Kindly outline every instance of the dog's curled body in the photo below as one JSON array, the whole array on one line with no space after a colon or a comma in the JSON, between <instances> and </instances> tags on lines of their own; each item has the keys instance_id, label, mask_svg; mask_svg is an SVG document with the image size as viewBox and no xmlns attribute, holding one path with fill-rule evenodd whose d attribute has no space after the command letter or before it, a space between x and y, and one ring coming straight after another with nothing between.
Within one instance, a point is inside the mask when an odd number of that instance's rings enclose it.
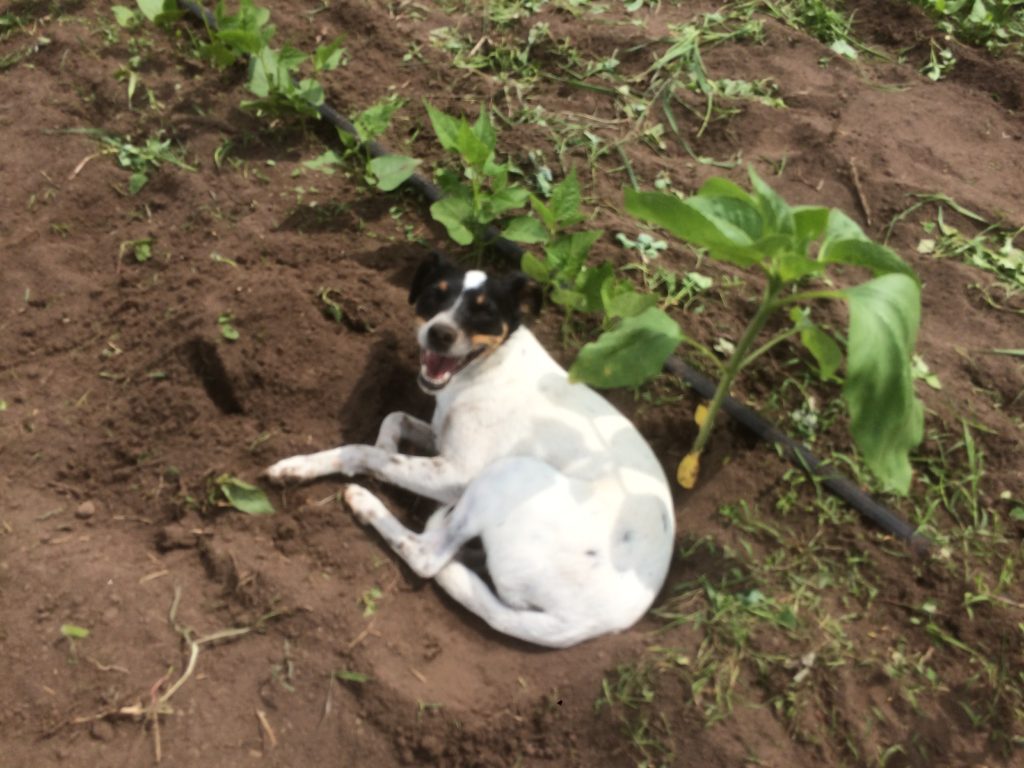
<instances>
[{"instance_id":1,"label":"dog's curled body","mask_svg":"<svg viewBox=\"0 0 1024 768\"><path fill-rule=\"evenodd\" d=\"M273 480L304 479L332 473L366 473L442 502L421 535L408 530L366 488L348 486L344 497L356 516L374 527L417 574L433 578L452 597L501 633L547 647L565 647L633 625L651 605L666 577L674 542L674 514L666 477L656 457L631 422L595 391L570 379L527 328L517 327L479 355L469 329L460 369L450 362L424 364L421 381L436 369L457 368L436 391L436 407L430 426L400 412L386 418L375 446L353 445L278 462L267 473ZM482 542L490 583L459 558L460 551L475 538ZM432 322L454 323L452 308L426 320L417 335L427 351ZM397 453L401 439L437 453L425 458ZM463 285L472 285L481 273L468 273ZM448 348L458 352L461 335Z\"/></svg>"}]
</instances>

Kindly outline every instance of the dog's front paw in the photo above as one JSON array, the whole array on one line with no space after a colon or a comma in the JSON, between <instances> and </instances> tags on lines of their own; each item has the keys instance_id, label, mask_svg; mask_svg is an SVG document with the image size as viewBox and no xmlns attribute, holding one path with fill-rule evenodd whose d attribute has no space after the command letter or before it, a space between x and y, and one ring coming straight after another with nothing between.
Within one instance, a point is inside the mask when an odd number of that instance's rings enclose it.
<instances>
[{"instance_id":1,"label":"dog's front paw","mask_svg":"<svg viewBox=\"0 0 1024 768\"><path fill-rule=\"evenodd\" d=\"M262 474L269 481L279 485L304 482L319 476L315 465L310 456L302 455L297 455L279 461L264 470Z\"/></svg>"}]
</instances>

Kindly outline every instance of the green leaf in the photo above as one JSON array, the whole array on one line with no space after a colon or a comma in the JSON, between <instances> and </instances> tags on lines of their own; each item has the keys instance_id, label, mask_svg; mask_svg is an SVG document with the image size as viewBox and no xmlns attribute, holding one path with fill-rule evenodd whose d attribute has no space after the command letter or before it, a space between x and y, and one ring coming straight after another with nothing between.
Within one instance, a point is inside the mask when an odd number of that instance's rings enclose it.
<instances>
[{"instance_id":1,"label":"green leaf","mask_svg":"<svg viewBox=\"0 0 1024 768\"><path fill-rule=\"evenodd\" d=\"M526 204L529 197L528 190L518 187L509 187L484 199L490 215L487 219L489 221L500 216L509 211L521 208Z\"/></svg>"},{"instance_id":2,"label":"green leaf","mask_svg":"<svg viewBox=\"0 0 1024 768\"><path fill-rule=\"evenodd\" d=\"M809 243L820 238L827 224L830 208L818 206L797 206L792 209L796 236L805 243Z\"/></svg>"},{"instance_id":3,"label":"green leaf","mask_svg":"<svg viewBox=\"0 0 1024 768\"><path fill-rule=\"evenodd\" d=\"M232 476L224 474L216 478L215 483L229 504L237 510L250 515L258 516L274 514L275 510L265 493L261 489L254 485Z\"/></svg>"},{"instance_id":4,"label":"green leaf","mask_svg":"<svg viewBox=\"0 0 1024 768\"><path fill-rule=\"evenodd\" d=\"M366 142L376 138L385 132L390 124L393 114L405 104L404 100L392 96L377 102L361 112L354 118L353 123L360 140Z\"/></svg>"},{"instance_id":5,"label":"green leaf","mask_svg":"<svg viewBox=\"0 0 1024 768\"><path fill-rule=\"evenodd\" d=\"M128 185L128 190L130 195L136 195L145 186L148 181L148 177L146 173L142 171L135 171L130 177Z\"/></svg>"},{"instance_id":6,"label":"green leaf","mask_svg":"<svg viewBox=\"0 0 1024 768\"><path fill-rule=\"evenodd\" d=\"M303 167L329 175L335 174L335 166L343 165L344 161L343 157L333 150L328 150L315 158L302 162Z\"/></svg>"},{"instance_id":7,"label":"green leaf","mask_svg":"<svg viewBox=\"0 0 1024 768\"><path fill-rule=\"evenodd\" d=\"M730 180L723 177L709 177L702 185L698 191L698 195L709 197L729 197L740 200L751 206L756 206L754 198L746 191L741 187Z\"/></svg>"},{"instance_id":8,"label":"green leaf","mask_svg":"<svg viewBox=\"0 0 1024 768\"><path fill-rule=\"evenodd\" d=\"M792 314L800 317L794 317L794 324L800 331L801 342L814 358L818 366L819 375L822 380L830 380L835 378L835 374L841 364L843 355L840 347L833 337L807 318L805 312L795 308Z\"/></svg>"},{"instance_id":9,"label":"green leaf","mask_svg":"<svg viewBox=\"0 0 1024 768\"><path fill-rule=\"evenodd\" d=\"M583 268L592 246L604 233L600 230L589 230L581 232L575 232L567 235L563 235L545 245L545 252L549 264L557 276L563 280L574 281Z\"/></svg>"},{"instance_id":10,"label":"green leaf","mask_svg":"<svg viewBox=\"0 0 1024 768\"><path fill-rule=\"evenodd\" d=\"M507 239L521 243L534 244L547 242L549 235L543 224L532 216L520 216L509 221L501 235Z\"/></svg>"},{"instance_id":11,"label":"green leaf","mask_svg":"<svg viewBox=\"0 0 1024 768\"><path fill-rule=\"evenodd\" d=\"M460 125L465 124L465 120L454 118L435 108L429 102L424 102L431 124L441 146L448 151L459 152L459 141Z\"/></svg>"},{"instance_id":12,"label":"green leaf","mask_svg":"<svg viewBox=\"0 0 1024 768\"><path fill-rule=\"evenodd\" d=\"M748 170L752 187L756 194L757 206L760 211L762 221L771 232L790 235L796 231L792 209L756 172L751 165Z\"/></svg>"},{"instance_id":13,"label":"green leaf","mask_svg":"<svg viewBox=\"0 0 1024 768\"><path fill-rule=\"evenodd\" d=\"M599 387L637 386L660 372L665 361L675 350L684 337L677 323L662 310L652 307L638 315L624 319L613 329L604 333L595 341L584 346L569 371L571 380L584 382Z\"/></svg>"},{"instance_id":14,"label":"green leaf","mask_svg":"<svg viewBox=\"0 0 1024 768\"><path fill-rule=\"evenodd\" d=\"M908 453L921 442L923 434L923 404L914 394L911 360L920 318L920 288L912 278L904 274L891 273L842 291L849 304L850 315L847 351L847 369L843 395L850 410L852 435L868 466L886 488L901 494L908 493L912 473Z\"/></svg>"},{"instance_id":15,"label":"green leaf","mask_svg":"<svg viewBox=\"0 0 1024 768\"><path fill-rule=\"evenodd\" d=\"M230 313L226 313L219 316L217 320L221 335L228 341L234 342L240 338L239 331L233 326L232 317Z\"/></svg>"},{"instance_id":16,"label":"green leaf","mask_svg":"<svg viewBox=\"0 0 1024 768\"><path fill-rule=\"evenodd\" d=\"M652 293L640 293L631 282L612 277L604 281L601 287L601 298L605 315L610 318L623 318L632 317L640 314L648 309L657 305L657 298Z\"/></svg>"},{"instance_id":17,"label":"green leaf","mask_svg":"<svg viewBox=\"0 0 1024 768\"><path fill-rule=\"evenodd\" d=\"M339 37L325 45L321 45L316 48L313 57L313 63L314 71L327 71L336 69L342 62L345 53L345 49L342 43L343 39Z\"/></svg>"},{"instance_id":18,"label":"green leaf","mask_svg":"<svg viewBox=\"0 0 1024 768\"><path fill-rule=\"evenodd\" d=\"M181 16L181 12L178 8L176 0L137 0L137 4L140 11L149 21L159 24L175 20Z\"/></svg>"},{"instance_id":19,"label":"green leaf","mask_svg":"<svg viewBox=\"0 0 1024 768\"><path fill-rule=\"evenodd\" d=\"M367 682L371 679L369 675L349 670L338 670L334 672L336 678L344 682L350 682L360 684Z\"/></svg>"},{"instance_id":20,"label":"green leaf","mask_svg":"<svg viewBox=\"0 0 1024 768\"><path fill-rule=\"evenodd\" d=\"M60 630L62 636L72 639L84 639L89 636L90 632L87 628L82 627L72 624L67 623L61 625Z\"/></svg>"},{"instance_id":21,"label":"green leaf","mask_svg":"<svg viewBox=\"0 0 1024 768\"><path fill-rule=\"evenodd\" d=\"M533 210L538 216L549 233L555 233L558 227L558 221L552 209L535 195L531 194L529 200Z\"/></svg>"},{"instance_id":22,"label":"green leaf","mask_svg":"<svg viewBox=\"0 0 1024 768\"><path fill-rule=\"evenodd\" d=\"M708 249L713 257L742 266L749 266L761 261L764 256L753 248L755 240L761 237L760 215L754 206L739 198L723 196L717 197L692 197L684 201L672 195L655 192L640 192L627 188L625 192L625 207L628 213L642 220L658 225L683 240Z\"/></svg>"},{"instance_id":23,"label":"green leaf","mask_svg":"<svg viewBox=\"0 0 1024 768\"><path fill-rule=\"evenodd\" d=\"M549 226L553 231L556 227L565 228L581 222L585 219L580 213L582 202L582 195L575 168L562 181L552 187L549 205L550 211L553 216L555 226Z\"/></svg>"},{"instance_id":24,"label":"green leaf","mask_svg":"<svg viewBox=\"0 0 1024 768\"><path fill-rule=\"evenodd\" d=\"M376 179L376 188L386 192L396 189L415 173L416 168L421 164L420 160L412 157L397 155L384 155L370 160L367 167L369 171Z\"/></svg>"},{"instance_id":25,"label":"green leaf","mask_svg":"<svg viewBox=\"0 0 1024 768\"><path fill-rule=\"evenodd\" d=\"M133 27L138 23L138 19L134 10L122 5L113 5L111 9L115 18L116 23L123 28L129 28Z\"/></svg>"},{"instance_id":26,"label":"green leaf","mask_svg":"<svg viewBox=\"0 0 1024 768\"><path fill-rule=\"evenodd\" d=\"M472 220L473 208L471 195L456 195L451 194L432 204L429 209L432 217L446 228L450 238L458 244L465 246L471 244L474 239L474 234L465 223Z\"/></svg>"},{"instance_id":27,"label":"green leaf","mask_svg":"<svg viewBox=\"0 0 1024 768\"><path fill-rule=\"evenodd\" d=\"M866 239L842 239L840 240L828 240L823 244L819 253L819 260L823 263L838 263L858 266L866 268L875 276L893 273L902 273L917 282L917 276L913 269L908 265L894 252L890 249Z\"/></svg>"},{"instance_id":28,"label":"green leaf","mask_svg":"<svg viewBox=\"0 0 1024 768\"><path fill-rule=\"evenodd\" d=\"M530 251L525 251L521 260L520 270L530 278L542 284L547 284L550 279L550 272L548 266Z\"/></svg>"}]
</instances>

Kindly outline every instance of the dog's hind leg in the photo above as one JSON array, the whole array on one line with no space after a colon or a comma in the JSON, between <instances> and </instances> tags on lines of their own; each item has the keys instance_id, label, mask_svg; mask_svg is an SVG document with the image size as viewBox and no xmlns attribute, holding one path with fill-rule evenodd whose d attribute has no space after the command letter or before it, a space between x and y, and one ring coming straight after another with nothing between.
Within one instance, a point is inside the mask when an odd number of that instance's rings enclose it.
<instances>
[{"instance_id":1,"label":"dog's hind leg","mask_svg":"<svg viewBox=\"0 0 1024 768\"><path fill-rule=\"evenodd\" d=\"M436 574L435 580L446 593L497 631L515 638L538 645L553 648L566 648L598 635L602 632L587 624L539 610L513 608L501 601L478 574L459 561L453 559Z\"/></svg>"},{"instance_id":2,"label":"dog's hind leg","mask_svg":"<svg viewBox=\"0 0 1024 768\"><path fill-rule=\"evenodd\" d=\"M432 578L450 561L468 540L479 534L464 527L457 529L441 524L428 525L427 530L420 534L411 531L398 520L375 495L359 485L348 485L343 494L346 502L354 514L361 522L373 526L395 552L403 559L416 574L424 578ZM442 508L434 516L442 519L447 508Z\"/></svg>"}]
</instances>

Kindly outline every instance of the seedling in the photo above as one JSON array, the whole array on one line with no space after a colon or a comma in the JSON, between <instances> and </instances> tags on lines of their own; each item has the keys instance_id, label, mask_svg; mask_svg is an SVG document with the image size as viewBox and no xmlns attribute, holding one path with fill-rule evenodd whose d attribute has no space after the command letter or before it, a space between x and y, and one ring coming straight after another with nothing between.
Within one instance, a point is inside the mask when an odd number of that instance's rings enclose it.
<instances>
[{"instance_id":1,"label":"seedling","mask_svg":"<svg viewBox=\"0 0 1024 768\"><path fill-rule=\"evenodd\" d=\"M721 379L690 452L680 464L677 479L686 488L696 483L700 456L708 442L718 410L741 370L781 342L797 335L814 359L823 380L835 376L843 359L840 344L811 319L810 304L821 299L843 300L848 303L850 320L846 348L846 377L842 393L851 415L851 433L867 464L886 489L906 494L912 477L908 454L923 438L923 405L914 394L911 360L920 315L920 289L912 271L894 252L869 240L857 224L838 210L812 206L789 207L751 168L752 195L725 178L710 178L695 196L683 200L663 193L626 190L626 211L704 249L710 257L765 273L766 284L760 305L725 364L719 364ZM599 386L636 386L660 371L666 358L684 341L712 361L716 356L701 343L686 336L675 321L658 308L653 307L625 319L594 342L583 347L570 372L574 378ZM867 269L874 278L851 288L800 290L806 278L822 276L830 265L852 265ZM755 343L769 319L781 310L786 310L793 325L755 348Z\"/></svg>"},{"instance_id":2,"label":"seedling","mask_svg":"<svg viewBox=\"0 0 1024 768\"><path fill-rule=\"evenodd\" d=\"M374 586L364 591L360 598L360 602L363 606L363 615L365 619L372 616L376 613L378 606L378 602L383 594L379 587Z\"/></svg>"},{"instance_id":3,"label":"seedling","mask_svg":"<svg viewBox=\"0 0 1024 768\"><path fill-rule=\"evenodd\" d=\"M509 213L526 205L530 195L526 188L512 184L509 177L515 168L509 163L499 163L495 155L497 136L486 107L481 109L478 119L471 125L465 118L449 116L427 103L426 108L435 133L442 147L458 156L464 167L462 175L446 169L438 173L438 183L446 196L429 207L432 217L446 228L449 236L458 244L465 246L475 243L479 249L486 245L489 238L487 230L494 222Z\"/></svg>"},{"instance_id":4,"label":"seedling","mask_svg":"<svg viewBox=\"0 0 1024 768\"><path fill-rule=\"evenodd\" d=\"M74 129L68 132L85 134L98 140L103 147L103 154L115 154L119 166L131 171L128 186L128 194L135 195L148 183L150 173L167 163L190 172L196 172L195 168L184 161L181 152L173 147L171 139L161 139L160 134L147 138L141 145L132 142L130 138L111 135L95 129Z\"/></svg>"},{"instance_id":5,"label":"seedling","mask_svg":"<svg viewBox=\"0 0 1024 768\"><path fill-rule=\"evenodd\" d=\"M422 161L411 157L389 154L374 158L369 155L368 144L386 132L394 114L405 104L404 100L392 95L373 104L355 115L352 122L356 135L338 129L338 138L346 149L346 156L361 156L367 170L366 181L382 191L391 191L397 188L413 174Z\"/></svg>"},{"instance_id":6,"label":"seedling","mask_svg":"<svg viewBox=\"0 0 1024 768\"><path fill-rule=\"evenodd\" d=\"M229 313L224 313L219 316L217 320L218 327L221 334L224 339L230 342L236 341L240 338L240 334L233 324L233 316Z\"/></svg>"}]
</instances>

